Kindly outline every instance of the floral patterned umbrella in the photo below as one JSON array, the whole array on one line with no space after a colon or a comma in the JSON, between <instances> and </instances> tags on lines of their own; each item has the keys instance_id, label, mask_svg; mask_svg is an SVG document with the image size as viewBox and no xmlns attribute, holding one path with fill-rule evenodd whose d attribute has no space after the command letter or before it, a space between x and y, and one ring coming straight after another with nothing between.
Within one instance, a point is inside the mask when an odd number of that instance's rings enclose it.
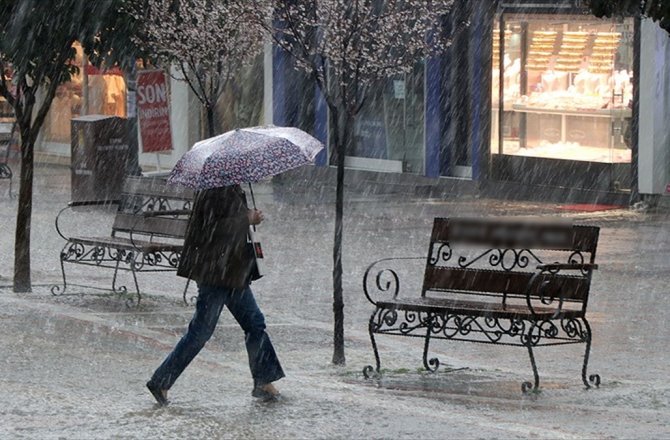
<instances>
[{"instance_id":1,"label":"floral patterned umbrella","mask_svg":"<svg viewBox=\"0 0 670 440\"><path fill-rule=\"evenodd\" d=\"M238 129L196 143L191 150L184 154L174 167L168 179L169 182L183 185L199 190L259 181L263 179L313 162L316 156L324 147L320 141L303 131L293 127L264 126Z\"/></svg>"}]
</instances>

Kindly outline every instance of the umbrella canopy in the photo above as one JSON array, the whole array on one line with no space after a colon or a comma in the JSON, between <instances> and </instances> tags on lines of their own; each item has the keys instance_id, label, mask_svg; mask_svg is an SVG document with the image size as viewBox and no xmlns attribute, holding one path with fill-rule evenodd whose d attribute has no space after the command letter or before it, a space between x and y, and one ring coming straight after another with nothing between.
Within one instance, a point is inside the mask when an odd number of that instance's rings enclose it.
<instances>
[{"instance_id":1,"label":"umbrella canopy","mask_svg":"<svg viewBox=\"0 0 670 440\"><path fill-rule=\"evenodd\" d=\"M206 139L195 144L191 150L184 154L174 167L168 179L169 182L183 185L200 190L246 183L252 183L313 162L316 156L324 147L322 143L307 133L294 127L265 126L233 130L218 136Z\"/></svg>"}]
</instances>

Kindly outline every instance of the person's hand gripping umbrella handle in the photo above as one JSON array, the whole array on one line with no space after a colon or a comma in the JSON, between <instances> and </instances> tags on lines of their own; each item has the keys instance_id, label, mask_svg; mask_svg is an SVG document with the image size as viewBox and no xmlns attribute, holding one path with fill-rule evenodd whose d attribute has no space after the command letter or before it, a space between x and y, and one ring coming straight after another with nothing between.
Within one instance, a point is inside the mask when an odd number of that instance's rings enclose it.
<instances>
[{"instance_id":1,"label":"person's hand gripping umbrella handle","mask_svg":"<svg viewBox=\"0 0 670 440\"><path fill-rule=\"evenodd\" d=\"M262 211L255 209L249 209L248 214L249 224L255 229L255 225L257 225L261 223L264 219L264 215L263 215Z\"/></svg>"}]
</instances>

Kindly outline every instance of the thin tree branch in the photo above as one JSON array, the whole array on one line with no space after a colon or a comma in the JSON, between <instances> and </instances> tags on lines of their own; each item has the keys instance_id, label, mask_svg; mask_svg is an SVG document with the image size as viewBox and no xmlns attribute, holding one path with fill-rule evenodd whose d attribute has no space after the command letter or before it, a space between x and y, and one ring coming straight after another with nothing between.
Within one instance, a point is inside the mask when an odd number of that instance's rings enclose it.
<instances>
[{"instance_id":1,"label":"thin tree branch","mask_svg":"<svg viewBox=\"0 0 670 440\"><path fill-rule=\"evenodd\" d=\"M190 71L190 67L186 66L183 61L179 61L179 67L182 73L183 79L183 80L187 82L187 83L198 99L199 100L204 104L205 100L201 96L199 92L189 77L188 72Z\"/></svg>"}]
</instances>

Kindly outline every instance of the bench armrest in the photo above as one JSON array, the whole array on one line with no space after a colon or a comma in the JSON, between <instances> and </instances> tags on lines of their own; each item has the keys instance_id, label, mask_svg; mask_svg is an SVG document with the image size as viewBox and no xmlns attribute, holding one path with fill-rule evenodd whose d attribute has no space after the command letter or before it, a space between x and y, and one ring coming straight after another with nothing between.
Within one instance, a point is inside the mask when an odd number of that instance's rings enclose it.
<instances>
[{"instance_id":1,"label":"bench armrest","mask_svg":"<svg viewBox=\"0 0 670 440\"><path fill-rule=\"evenodd\" d=\"M59 211L55 219L55 227L57 234L67 241L70 241L70 237L65 236L60 229L59 220L62 214L66 211L75 207L90 206L99 206L119 204L121 202L118 200L89 200L85 201L71 201L63 208Z\"/></svg>"},{"instance_id":2,"label":"bench armrest","mask_svg":"<svg viewBox=\"0 0 670 440\"><path fill-rule=\"evenodd\" d=\"M598 265L589 263L551 263L549 264L542 264L537 266L537 270L542 271L554 273L564 270L580 270L583 274L598 269Z\"/></svg>"},{"instance_id":3,"label":"bench armrest","mask_svg":"<svg viewBox=\"0 0 670 440\"><path fill-rule=\"evenodd\" d=\"M106 205L119 204L121 200L89 200L85 201L70 201L67 206L69 208L73 207L86 206L93 206Z\"/></svg>"},{"instance_id":4,"label":"bench armrest","mask_svg":"<svg viewBox=\"0 0 670 440\"><path fill-rule=\"evenodd\" d=\"M393 263L398 261L419 260L425 261L425 257L398 257L396 258L384 258L376 261L369 265L366 270L363 279L363 288L365 296L375 306L378 302L374 299L381 294L386 298L390 296L394 299L397 297L400 290L400 279L397 272L393 267ZM374 281L370 281L372 276L374 276Z\"/></svg>"}]
</instances>

